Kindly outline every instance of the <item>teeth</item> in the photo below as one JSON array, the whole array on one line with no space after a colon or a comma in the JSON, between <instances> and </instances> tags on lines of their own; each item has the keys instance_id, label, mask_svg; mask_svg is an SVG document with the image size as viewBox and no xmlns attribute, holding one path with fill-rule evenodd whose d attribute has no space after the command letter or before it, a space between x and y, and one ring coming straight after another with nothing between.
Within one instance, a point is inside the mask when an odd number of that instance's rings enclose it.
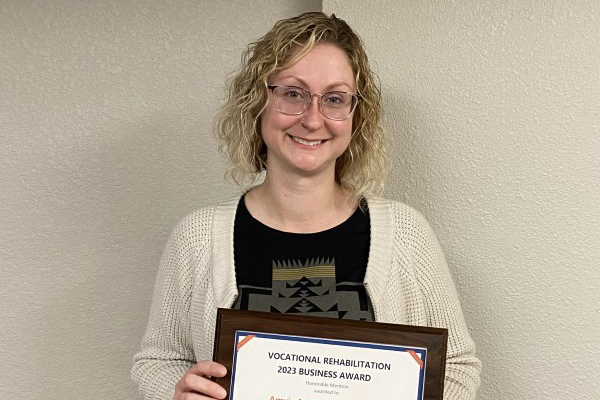
<instances>
[{"instance_id":1,"label":"teeth","mask_svg":"<svg viewBox=\"0 0 600 400\"><path fill-rule=\"evenodd\" d=\"M320 144L323 141L321 140L309 141L296 137L292 136L292 139L297 142L304 145L313 146Z\"/></svg>"}]
</instances>

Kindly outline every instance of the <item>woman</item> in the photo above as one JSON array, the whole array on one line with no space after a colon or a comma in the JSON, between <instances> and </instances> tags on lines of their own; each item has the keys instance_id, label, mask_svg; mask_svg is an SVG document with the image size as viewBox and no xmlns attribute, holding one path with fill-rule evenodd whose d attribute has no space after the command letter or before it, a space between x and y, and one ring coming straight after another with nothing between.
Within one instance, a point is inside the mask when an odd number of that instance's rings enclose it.
<instances>
[{"instance_id":1,"label":"woman","mask_svg":"<svg viewBox=\"0 0 600 400\"><path fill-rule=\"evenodd\" d=\"M147 399L222 399L226 392L208 377L226 375L225 367L211 361L217 307L230 307L449 328L444 399L474 399L480 368L441 249L427 222L419 213L404 204L375 198L382 188L386 168L379 89L375 83L360 39L343 20L320 13L308 13L279 22L263 38L248 47L240 73L230 82L229 98L216 121L216 134L232 162L231 174L236 181L264 173L264 181L246 191L244 196L190 214L173 231L162 258L149 323L140 351L136 356L132 374ZM290 293L288 285L303 284L303 292Z\"/></svg>"}]
</instances>

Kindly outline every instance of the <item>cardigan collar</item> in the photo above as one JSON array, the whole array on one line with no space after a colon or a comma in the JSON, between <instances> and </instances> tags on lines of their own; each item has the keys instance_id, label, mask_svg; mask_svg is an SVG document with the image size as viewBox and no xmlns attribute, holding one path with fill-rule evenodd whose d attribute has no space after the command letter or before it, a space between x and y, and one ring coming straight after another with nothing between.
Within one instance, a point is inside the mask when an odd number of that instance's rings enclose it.
<instances>
[{"instance_id":1,"label":"cardigan collar","mask_svg":"<svg viewBox=\"0 0 600 400\"><path fill-rule=\"evenodd\" d=\"M222 203L217 206L214 213L211 237L211 242L214 267L212 271L212 288L217 307L230 308L238 294L235 273L235 265L233 245L235 216L240 197L238 196ZM394 223L392 215L390 202L382 199L367 198L370 217L370 244L368 262L365 277L365 283L377 319L379 311L378 306L381 302L391 272L393 243L388 242L394 238Z\"/></svg>"}]
</instances>

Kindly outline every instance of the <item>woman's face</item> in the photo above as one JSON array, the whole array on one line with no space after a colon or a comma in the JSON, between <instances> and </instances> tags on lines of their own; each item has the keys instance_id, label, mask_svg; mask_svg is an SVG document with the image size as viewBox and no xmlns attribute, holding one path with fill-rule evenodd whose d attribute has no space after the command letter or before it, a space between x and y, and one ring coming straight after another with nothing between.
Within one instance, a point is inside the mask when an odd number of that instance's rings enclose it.
<instances>
[{"instance_id":1,"label":"woman's face","mask_svg":"<svg viewBox=\"0 0 600 400\"><path fill-rule=\"evenodd\" d=\"M285 115L278 111L273 100L273 93L270 92L267 106L261 117L261 130L263 139L267 147L267 171L306 176L329 173L334 177L335 161L347 148L350 142L352 130L352 116L340 122L323 117L319 110L318 97L314 95L306 111L299 115ZM291 67L277 72L269 80L269 85L300 87L314 94L322 94L332 91L356 92L353 70L344 51L331 44L318 44Z\"/></svg>"}]
</instances>

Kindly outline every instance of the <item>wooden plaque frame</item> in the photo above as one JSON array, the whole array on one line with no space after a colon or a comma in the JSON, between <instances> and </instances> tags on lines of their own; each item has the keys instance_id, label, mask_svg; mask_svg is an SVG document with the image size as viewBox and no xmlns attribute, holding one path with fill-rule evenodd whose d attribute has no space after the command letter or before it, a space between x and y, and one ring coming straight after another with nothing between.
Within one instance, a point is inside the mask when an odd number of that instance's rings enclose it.
<instances>
[{"instance_id":1,"label":"wooden plaque frame","mask_svg":"<svg viewBox=\"0 0 600 400\"><path fill-rule=\"evenodd\" d=\"M213 360L222 364L227 368L228 374L222 378L216 378L215 381L225 388L229 394L230 390L232 365L236 330L320 338L344 340L427 348L427 358L425 372L424 400L442 400L445 373L446 353L448 333L447 329L339 319L290 314L280 314L242 310L220 309L217 312Z\"/></svg>"}]
</instances>

